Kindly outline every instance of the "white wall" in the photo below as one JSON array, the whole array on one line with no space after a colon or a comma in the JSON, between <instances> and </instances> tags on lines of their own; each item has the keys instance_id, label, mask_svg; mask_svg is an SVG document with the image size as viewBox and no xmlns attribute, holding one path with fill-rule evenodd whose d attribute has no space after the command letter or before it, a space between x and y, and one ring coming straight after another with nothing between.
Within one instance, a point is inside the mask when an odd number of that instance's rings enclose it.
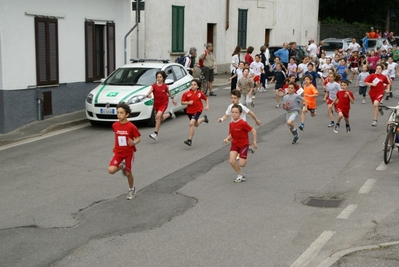
<instances>
[{"instance_id":1,"label":"white wall","mask_svg":"<svg viewBox=\"0 0 399 267\"><path fill-rule=\"evenodd\" d=\"M265 29L271 29L270 40L270 45L280 45L284 42L294 41L305 46L310 38L317 39L318 6L318 0L230 0L229 28L225 31L226 17L226 0L165 0L161 1L153 0L145 0L145 11L141 13L139 53L139 57L154 58L176 58L171 52L171 21L172 5L185 6L185 52L192 46L197 47L198 53L202 53L207 37L207 23L215 23L214 49L218 64L228 64L231 60L231 55L237 43L238 13L238 8L248 9L247 46L254 46L256 54L265 41ZM132 53L136 58L136 31L131 35L132 45ZM136 13L132 12L132 25L134 25Z\"/></svg>"},{"instance_id":2,"label":"white wall","mask_svg":"<svg viewBox=\"0 0 399 267\"><path fill-rule=\"evenodd\" d=\"M70 0L66 1L58 0L37 0L33 1L17 0L2 0L0 4L0 25L2 25L2 54L3 89L20 89L36 85L35 31L34 16L25 13L50 16L59 16L58 21L59 65L59 83L81 82L85 80L85 56L84 23L86 18L90 19L113 20L116 25L116 67L123 65L124 61L123 53L124 37L130 27L131 5L131 0ZM130 42L128 42L128 51L130 51Z\"/></svg>"}]
</instances>

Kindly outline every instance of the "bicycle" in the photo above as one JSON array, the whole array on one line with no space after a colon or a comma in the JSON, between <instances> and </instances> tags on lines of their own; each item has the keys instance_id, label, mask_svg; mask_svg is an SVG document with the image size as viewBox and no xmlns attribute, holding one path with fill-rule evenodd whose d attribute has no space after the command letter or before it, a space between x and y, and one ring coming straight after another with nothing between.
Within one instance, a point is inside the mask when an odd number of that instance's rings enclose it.
<instances>
[{"instance_id":1,"label":"bicycle","mask_svg":"<svg viewBox=\"0 0 399 267\"><path fill-rule=\"evenodd\" d=\"M390 160L391 160L392 154L395 147L397 135L399 134L399 104L395 107L389 106L379 105L380 108L383 108L387 110L389 109L393 110L389 116L387 124L387 130L386 128L387 133L384 145L384 162L385 164L389 164Z\"/></svg>"},{"instance_id":2,"label":"bicycle","mask_svg":"<svg viewBox=\"0 0 399 267\"><path fill-rule=\"evenodd\" d=\"M205 73L208 69L204 67L201 68L201 73L199 79L201 83L201 87L200 89L206 96L209 88L209 86L208 82L205 77Z\"/></svg>"}]
</instances>

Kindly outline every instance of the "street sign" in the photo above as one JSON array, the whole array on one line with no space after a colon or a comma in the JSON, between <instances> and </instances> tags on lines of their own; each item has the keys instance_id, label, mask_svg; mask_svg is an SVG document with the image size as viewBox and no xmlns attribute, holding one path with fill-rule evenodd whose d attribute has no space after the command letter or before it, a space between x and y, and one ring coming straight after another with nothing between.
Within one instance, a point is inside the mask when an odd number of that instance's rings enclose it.
<instances>
[{"instance_id":1,"label":"street sign","mask_svg":"<svg viewBox=\"0 0 399 267\"><path fill-rule=\"evenodd\" d=\"M145 9L145 2L141 2L140 0L139 5L139 9L140 11ZM132 2L132 10L135 11L136 11L137 2L136 4L136 2Z\"/></svg>"}]
</instances>

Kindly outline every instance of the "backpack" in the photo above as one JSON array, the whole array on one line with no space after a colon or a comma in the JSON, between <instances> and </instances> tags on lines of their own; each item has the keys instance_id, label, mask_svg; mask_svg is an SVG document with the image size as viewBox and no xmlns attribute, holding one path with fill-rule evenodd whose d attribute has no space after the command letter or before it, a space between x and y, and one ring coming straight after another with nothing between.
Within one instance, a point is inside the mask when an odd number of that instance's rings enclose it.
<instances>
[{"instance_id":1,"label":"backpack","mask_svg":"<svg viewBox=\"0 0 399 267\"><path fill-rule=\"evenodd\" d=\"M201 69L203 66L204 60L205 60L207 55L207 51L205 49L204 52L204 58L199 60L199 63L198 64Z\"/></svg>"},{"instance_id":2,"label":"backpack","mask_svg":"<svg viewBox=\"0 0 399 267\"><path fill-rule=\"evenodd\" d=\"M186 55L182 55L178 58L177 58L175 62L184 66L185 66L185 60L187 56Z\"/></svg>"}]
</instances>

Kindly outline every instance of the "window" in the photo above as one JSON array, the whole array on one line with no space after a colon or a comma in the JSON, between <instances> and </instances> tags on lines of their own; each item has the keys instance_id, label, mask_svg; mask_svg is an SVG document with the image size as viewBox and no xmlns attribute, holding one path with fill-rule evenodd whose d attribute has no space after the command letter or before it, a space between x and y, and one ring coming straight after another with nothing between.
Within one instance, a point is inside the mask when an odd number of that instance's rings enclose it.
<instances>
[{"instance_id":1,"label":"window","mask_svg":"<svg viewBox=\"0 0 399 267\"><path fill-rule=\"evenodd\" d=\"M58 23L57 19L53 18L35 17L35 30L36 52L36 65L37 81L37 85L50 85L59 83L59 76L58 53Z\"/></svg>"},{"instance_id":2,"label":"window","mask_svg":"<svg viewBox=\"0 0 399 267\"><path fill-rule=\"evenodd\" d=\"M238 9L238 32L237 36L238 36L237 44L241 46L243 48L241 49L246 49L247 30L247 17L248 9Z\"/></svg>"},{"instance_id":3,"label":"window","mask_svg":"<svg viewBox=\"0 0 399 267\"><path fill-rule=\"evenodd\" d=\"M85 22L85 47L86 81L88 82L101 79L110 74L115 70L115 24L112 22L108 22L105 24L95 24L94 21L89 20ZM104 55L104 54L106 54L106 59ZM107 71L105 74L105 68Z\"/></svg>"},{"instance_id":4,"label":"window","mask_svg":"<svg viewBox=\"0 0 399 267\"><path fill-rule=\"evenodd\" d=\"M176 80L180 80L182 78L187 74L185 73L183 68L179 66L172 66L172 68L176 76Z\"/></svg>"},{"instance_id":5,"label":"window","mask_svg":"<svg viewBox=\"0 0 399 267\"><path fill-rule=\"evenodd\" d=\"M172 52L184 52L184 6L173 6L172 4Z\"/></svg>"}]
</instances>

